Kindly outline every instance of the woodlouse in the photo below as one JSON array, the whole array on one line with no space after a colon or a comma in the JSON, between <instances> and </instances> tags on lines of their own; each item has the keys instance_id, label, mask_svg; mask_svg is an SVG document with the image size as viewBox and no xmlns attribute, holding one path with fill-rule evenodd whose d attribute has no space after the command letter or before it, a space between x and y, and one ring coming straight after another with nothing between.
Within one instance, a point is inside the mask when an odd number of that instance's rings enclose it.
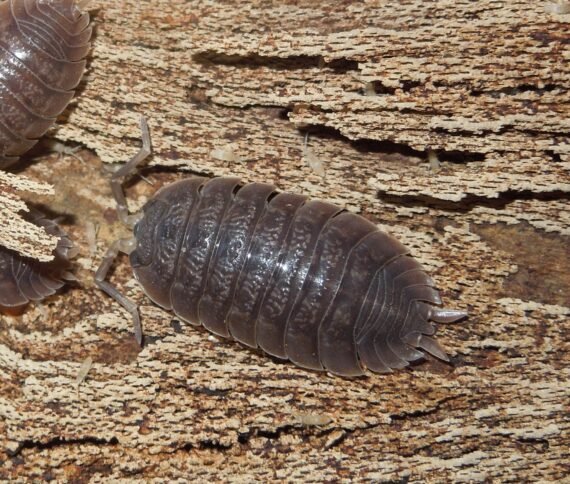
<instances>
[{"instance_id":1,"label":"woodlouse","mask_svg":"<svg viewBox=\"0 0 570 484\"><path fill-rule=\"evenodd\" d=\"M28 151L53 124L56 118L66 107L74 94L74 89L79 83L85 68L85 57L90 48L91 28L88 13L81 10L88 2L72 0L7 0L0 3L0 168L4 168L16 162L19 156Z\"/></svg>"},{"instance_id":2,"label":"woodlouse","mask_svg":"<svg viewBox=\"0 0 570 484\"><path fill-rule=\"evenodd\" d=\"M134 228L134 238L116 241L108 251L95 277L98 286L120 302L133 316L137 340L143 342L137 306L104 279L119 251L127 253L136 278L152 301L193 325L202 325L217 335L229 337L305 368L328 371L343 376L361 375L366 368L375 372L387 372L425 356L417 347L447 361L446 353L432 337L436 329L429 321L450 322L466 316L463 312L435 308L442 303L432 280L399 242L362 217L332 204L289 193L277 193L274 186L260 183L241 184L237 178L189 178L165 186L144 206L143 213L129 215L121 183L150 152L150 135L143 119L143 146L138 154L114 174L111 182L120 219Z\"/></svg>"},{"instance_id":3,"label":"woodlouse","mask_svg":"<svg viewBox=\"0 0 570 484\"><path fill-rule=\"evenodd\" d=\"M64 280L75 280L74 276L67 271L70 267L69 259L73 257L74 245L63 230L53 221L46 218L38 210L31 210L29 218L32 223L45 228L46 233L58 237L58 243L54 253L54 260L48 263L41 262L26 258L8 249L0 247L0 307L21 307L31 301L39 301L53 294L64 285Z\"/></svg>"}]
</instances>

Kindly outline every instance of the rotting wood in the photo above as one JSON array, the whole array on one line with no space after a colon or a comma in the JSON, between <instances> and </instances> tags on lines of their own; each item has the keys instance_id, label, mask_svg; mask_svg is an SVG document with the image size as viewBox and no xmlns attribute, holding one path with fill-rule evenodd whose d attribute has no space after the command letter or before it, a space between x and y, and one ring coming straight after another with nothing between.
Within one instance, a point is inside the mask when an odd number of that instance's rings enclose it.
<instances>
[{"instance_id":1,"label":"rotting wood","mask_svg":"<svg viewBox=\"0 0 570 484\"><path fill-rule=\"evenodd\" d=\"M48 184L36 181L26 177L0 171L0 245L17 252L22 255L44 261L49 261L53 259L53 252L57 244L57 238L48 234L41 228L26 220L25 215L29 210L24 201L19 197L18 193L26 192L30 194L43 195L53 195L53 188Z\"/></svg>"},{"instance_id":2,"label":"rotting wood","mask_svg":"<svg viewBox=\"0 0 570 484\"><path fill-rule=\"evenodd\" d=\"M86 162L52 156L31 165L24 174L55 186L52 211L73 216L66 227L81 250L76 266L82 284L19 315L0 318L0 437L0 477L100 480L140 478L214 480L426 480L430 481L529 480L557 481L568 474L570 311L568 271L547 269L567 265L570 233L569 62L570 16L551 12L544 2L449 1L439 2L205 2L201 1L95 2L97 32L86 81L56 132L60 140L84 144L107 162L127 160L139 146L138 116L144 114L151 124L154 148L153 169L144 171L153 186L135 178L128 189L132 209L138 208L158 187L181 176L172 167L205 174L242 176L245 180L270 181L287 190L306 192L361 212L401 239L436 279L446 305L469 310L470 318L463 324L439 326L440 339L452 355L452 365L431 361L391 375L344 380L295 368L183 324L148 302L122 258L118 263L112 281L139 303L149 344L140 352L133 340L128 315L90 285L92 271L110 241L125 233L113 214L107 174L87 151L80 155ZM81 363L90 355L94 363L78 395L73 386ZM323 164L324 178L307 165L304 139L309 132L311 154ZM298 425L298 415L326 415L331 421L317 426ZM87 226L98 225L96 256L91 253ZM436 152L440 168L430 166L430 152Z\"/></svg>"}]
</instances>

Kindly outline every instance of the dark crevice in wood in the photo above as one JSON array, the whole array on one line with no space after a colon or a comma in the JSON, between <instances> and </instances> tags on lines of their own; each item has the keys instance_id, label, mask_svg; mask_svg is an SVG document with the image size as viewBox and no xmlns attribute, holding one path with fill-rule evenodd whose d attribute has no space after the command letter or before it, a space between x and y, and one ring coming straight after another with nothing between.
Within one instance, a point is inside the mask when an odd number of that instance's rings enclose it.
<instances>
[{"instance_id":1,"label":"dark crevice in wood","mask_svg":"<svg viewBox=\"0 0 570 484\"><path fill-rule=\"evenodd\" d=\"M78 439L68 439L57 437L45 442L40 442L32 440L26 440L20 443L17 449L11 452L7 451L11 457L15 457L21 454L22 451L26 449L47 450L64 446L84 445L107 446L116 446L119 442L115 436L110 439L105 439L89 436Z\"/></svg>"},{"instance_id":2,"label":"dark crevice in wood","mask_svg":"<svg viewBox=\"0 0 570 484\"><path fill-rule=\"evenodd\" d=\"M171 328L173 329L174 333L179 334L184 332L183 330L181 321L180 321L176 319L172 319L170 323Z\"/></svg>"},{"instance_id":3,"label":"dark crevice in wood","mask_svg":"<svg viewBox=\"0 0 570 484\"><path fill-rule=\"evenodd\" d=\"M527 128L520 129L516 125L510 124L506 124L496 129L466 130L468 129L448 129L444 127L437 127L433 129L433 133L443 134L449 136L460 136L472 138L483 138L489 135L501 135L511 131L521 133L532 136L563 136L567 133L546 130L542 130ZM518 152L517 148L508 151Z\"/></svg>"},{"instance_id":4,"label":"dark crevice in wood","mask_svg":"<svg viewBox=\"0 0 570 484\"><path fill-rule=\"evenodd\" d=\"M473 89L469 94L474 97L487 96L498 98L505 94L510 96L520 94L526 92L534 92L538 94L541 94L552 91L556 89L565 89L565 87L554 84L547 84L541 87L529 84L520 84L522 85L510 87L512 86L494 90L481 90Z\"/></svg>"},{"instance_id":5,"label":"dark crevice in wood","mask_svg":"<svg viewBox=\"0 0 570 484\"><path fill-rule=\"evenodd\" d=\"M501 210L513 202L524 200L555 201L570 201L570 193L561 190L557 190L544 192L534 192L530 190L509 190L501 193L496 199L478 195L470 194L458 201L445 200L422 194L416 195L401 195L391 194L384 191L378 191L378 198L384 202L398 206L413 207L427 207L450 212L468 212L477 207L484 207Z\"/></svg>"},{"instance_id":6,"label":"dark crevice in wood","mask_svg":"<svg viewBox=\"0 0 570 484\"><path fill-rule=\"evenodd\" d=\"M540 445L544 451L549 449L550 445L549 440L544 438L530 437L517 437L516 441L526 444L531 444Z\"/></svg>"},{"instance_id":7,"label":"dark crevice in wood","mask_svg":"<svg viewBox=\"0 0 570 484\"><path fill-rule=\"evenodd\" d=\"M144 334L143 339L143 347L151 346L155 344L156 344L164 339L164 336L158 336L146 334Z\"/></svg>"},{"instance_id":8,"label":"dark crevice in wood","mask_svg":"<svg viewBox=\"0 0 570 484\"><path fill-rule=\"evenodd\" d=\"M340 140L350 144L356 150L362 153L399 154L403 156L424 159L428 157L427 151L423 151L417 150L403 143L399 143L389 140L378 140L366 139L352 140L342 134L337 129L321 125L309 125L302 128L302 132L308 133L312 136L328 139ZM439 161L448 161L454 163L484 162L486 157L484 153L454 150L452 151L437 151Z\"/></svg>"},{"instance_id":9,"label":"dark crevice in wood","mask_svg":"<svg viewBox=\"0 0 570 484\"><path fill-rule=\"evenodd\" d=\"M280 438L284 434L293 433L298 430L292 425L285 425L277 428L273 431L265 430L256 430L250 435L253 436L253 435L266 438L270 440L276 440Z\"/></svg>"},{"instance_id":10,"label":"dark crevice in wood","mask_svg":"<svg viewBox=\"0 0 570 484\"><path fill-rule=\"evenodd\" d=\"M278 427L273 430L257 429L250 429L249 431L238 434L238 443L245 446L249 445L251 438L256 437L263 437L269 440L278 440L284 435L290 435L294 434L305 435L315 435L319 437L323 437L339 431L343 434L330 445L325 448L328 450L340 446L346 439L355 434L368 431L387 424L381 422L366 425L362 427L351 428L339 426L326 427L325 430L318 426L309 426L301 424L288 424ZM390 415L391 421L403 421L435 414L441 410L446 403L462 398L464 395L454 395L442 399L436 403L433 407L423 410L419 410L411 412L404 412ZM222 450L226 450L225 446Z\"/></svg>"},{"instance_id":11,"label":"dark crevice in wood","mask_svg":"<svg viewBox=\"0 0 570 484\"><path fill-rule=\"evenodd\" d=\"M560 154L553 151L548 150L544 152L551 158L553 162L559 163L562 162L562 159Z\"/></svg>"},{"instance_id":12,"label":"dark crevice in wood","mask_svg":"<svg viewBox=\"0 0 570 484\"><path fill-rule=\"evenodd\" d=\"M456 150L450 151L437 151L437 154L439 161L445 161L458 164L464 163L477 162L481 162L485 161L486 157L485 153L471 152L462 151Z\"/></svg>"},{"instance_id":13,"label":"dark crevice in wood","mask_svg":"<svg viewBox=\"0 0 570 484\"><path fill-rule=\"evenodd\" d=\"M401 81L399 86L391 87L393 86L387 86L379 80L375 80L370 82L367 86L368 90L367 94L370 94L370 90L373 94L380 95L394 95L398 91L409 92L415 88L422 86L422 83L418 81L406 80Z\"/></svg>"},{"instance_id":14,"label":"dark crevice in wood","mask_svg":"<svg viewBox=\"0 0 570 484\"><path fill-rule=\"evenodd\" d=\"M372 94L381 96L384 95L394 95L397 89L398 88L384 85L381 81L372 81L367 84L366 88L359 92L364 95L370 95Z\"/></svg>"},{"instance_id":15,"label":"dark crevice in wood","mask_svg":"<svg viewBox=\"0 0 570 484\"><path fill-rule=\"evenodd\" d=\"M206 395L207 396L219 397L223 398L227 397L231 390L227 389L214 389L206 387L198 387L193 389L193 393ZM188 388L183 386L182 388L187 389L185 388Z\"/></svg>"},{"instance_id":16,"label":"dark crevice in wood","mask_svg":"<svg viewBox=\"0 0 570 484\"><path fill-rule=\"evenodd\" d=\"M180 447L181 450L189 452L196 449L205 450L211 450L223 452L228 450L233 446L221 444L219 441L213 440L204 440L197 443L187 443Z\"/></svg>"},{"instance_id":17,"label":"dark crevice in wood","mask_svg":"<svg viewBox=\"0 0 570 484\"><path fill-rule=\"evenodd\" d=\"M199 64L206 65L217 65L232 66L240 68L253 69L263 67L278 70L298 70L316 68L326 68L331 69L339 73L344 73L358 70L358 62L347 59L335 59L328 62L321 56L300 55L287 57L265 56L252 53L247 55L232 55L215 52L203 52L193 55L193 61Z\"/></svg>"},{"instance_id":18,"label":"dark crevice in wood","mask_svg":"<svg viewBox=\"0 0 570 484\"><path fill-rule=\"evenodd\" d=\"M400 82L401 86L400 89L405 92L409 92L413 89L422 85L423 84L419 81L407 80L403 80ZM434 86L438 87L438 83L434 83Z\"/></svg>"},{"instance_id":19,"label":"dark crevice in wood","mask_svg":"<svg viewBox=\"0 0 570 484\"><path fill-rule=\"evenodd\" d=\"M455 401L456 400L465 397L461 394L459 395L454 395L447 397L443 398L437 402L434 406L427 409L418 410L411 412L404 412L390 415L391 421L399 421L411 419L419 417L423 417L434 414L440 411L445 404L451 401Z\"/></svg>"}]
</instances>

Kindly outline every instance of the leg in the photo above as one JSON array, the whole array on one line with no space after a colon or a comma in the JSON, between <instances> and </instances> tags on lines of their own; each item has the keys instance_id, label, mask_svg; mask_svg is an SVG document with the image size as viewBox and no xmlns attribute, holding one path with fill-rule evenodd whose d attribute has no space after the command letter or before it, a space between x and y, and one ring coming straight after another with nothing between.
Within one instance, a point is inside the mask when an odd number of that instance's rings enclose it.
<instances>
[{"instance_id":1,"label":"leg","mask_svg":"<svg viewBox=\"0 0 570 484\"><path fill-rule=\"evenodd\" d=\"M128 226L132 228L136 222L140 219L141 215L137 214L130 215L128 209L127 203L122 186L125 179L133 174L136 170L139 164L147 158L151 153L151 140L147 122L145 118L141 116L142 146L138 153L125 164L116 172L112 175L111 182L112 192L117 204L117 212L120 220Z\"/></svg>"},{"instance_id":2,"label":"leg","mask_svg":"<svg viewBox=\"0 0 570 484\"><path fill-rule=\"evenodd\" d=\"M95 282L98 287L114 299L130 313L133 319L135 336L138 343L142 346L142 330L137 305L133 302L124 296L111 284L105 280L106 276L119 252L123 252L129 254L133 249L136 243L135 239L119 239L113 243L106 253L95 275Z\"/></svg>"}]
</instances>

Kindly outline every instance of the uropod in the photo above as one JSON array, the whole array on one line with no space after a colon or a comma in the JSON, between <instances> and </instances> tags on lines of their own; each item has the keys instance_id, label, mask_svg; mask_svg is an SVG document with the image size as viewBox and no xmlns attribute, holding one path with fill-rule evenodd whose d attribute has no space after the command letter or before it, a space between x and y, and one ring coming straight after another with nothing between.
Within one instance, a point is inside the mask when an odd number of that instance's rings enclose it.
<instances>
[{"instance_id":1,"label":"uropod","mask_svg":"<svg viewBox=\"0 0 570 484\"><path fill-rule=\"evenodd\" d=\"M439 308L441 300L432 280L402 244L364 218L330 203L309 199L302 195L276 192L274 185L262 183L240 183L239 179L230 177L207 178L197 177L186 178L163 187L147 202L140 213L129 215L122 183L151 152L148 125L141 119L143 145L139 152L113 175L111 184L120 220L134 229L133 238L117 240L108 250L95 276L96 284L129 311L133 318L136 338L142 344L142 332L137 306L104 279L119 252L127 253L136 279L152 301L192 325L202 325L216 335L233 339L308 369L323 370L342 376L358 376L368 370L381 373L404 367L428 353L447 361L446 353L432 336L435 332L434 322L452 322L464 317L465 312Z\"/></svg>"}]
</instances>

